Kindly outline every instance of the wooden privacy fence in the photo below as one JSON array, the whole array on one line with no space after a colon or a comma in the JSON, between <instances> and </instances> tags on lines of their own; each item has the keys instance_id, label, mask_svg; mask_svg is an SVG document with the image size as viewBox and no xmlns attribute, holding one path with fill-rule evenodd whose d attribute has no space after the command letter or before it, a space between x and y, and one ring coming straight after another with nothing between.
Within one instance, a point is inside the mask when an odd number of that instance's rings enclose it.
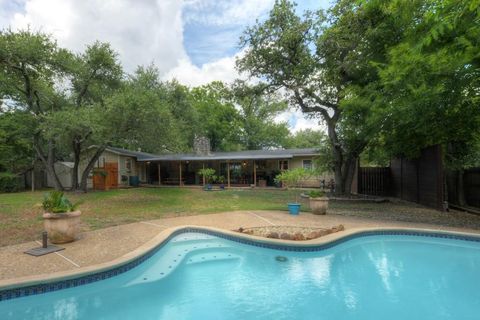
<instances>
[{"instance_id":1,"label":"wooden privacy fence","mask_svg":"<svg viewBox=\"0 0 480 320\"><path fill-rule=\"evenodd\" d=\"M384 196L388 196L390 192L390 167L360 167L358 174L358 192L361 194L373 195Z\"/></svg>"},{"instance_id":2,"label":"wooden privacy fence","mask_svg":"<svg viewBox=\"0 0 480 320\"><path fill-rule=\"evenodd\" d=\"M432 146L421 151L421 155L416 159L411 160L400 157L391 160L390 166L385 168L378 168L360 167L358 171L358 193L368 195L391 196L405 200L415 202L441 210L443 209L444 195L444 172L442 158L442 150L440 146Z\"/></svg>"},{"instance_id":3,"label":"wooden privacy fence","mask_svg":"<svg viewBox=\"0 0 480 320\"><path fill-rule=\"evenodd\" d=\"M480 208L480 168L472 168L474 169L465 170L464 174L465 194L466 201L468 205Z\"/></svg>"}]
</instances>

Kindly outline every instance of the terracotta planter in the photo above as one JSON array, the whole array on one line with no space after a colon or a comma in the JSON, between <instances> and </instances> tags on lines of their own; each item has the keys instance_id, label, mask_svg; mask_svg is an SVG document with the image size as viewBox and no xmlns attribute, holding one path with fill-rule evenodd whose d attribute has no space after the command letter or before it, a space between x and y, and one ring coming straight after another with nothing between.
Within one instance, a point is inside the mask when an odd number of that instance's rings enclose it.
<instances>
[{"instance_id":1,"label":"terracotta planter","mask_svg":"<svg viewBox=\"0 0 480 320\"><path fill-rule=\"evenodd\" d=\"M321 197L319 198L311 198L309 199L310 207L312 211L313 214L321 215L325 215L327 212L329 199L326 197Z\"/></svg>"},{"instance_id":2,"label":"terracotta planter","mask_svg":"<svg viewBox=\"0 0 480 320\"><path fill-rule=\"evenodd\" d=\"M46 213L43 215L44 221L44 227L48 234L48 237L51 243L58 244L72 242L77 238L80 231L80 219L81 211L72 211L74 212L62 213Z\"/></svg>"}]
</instances>

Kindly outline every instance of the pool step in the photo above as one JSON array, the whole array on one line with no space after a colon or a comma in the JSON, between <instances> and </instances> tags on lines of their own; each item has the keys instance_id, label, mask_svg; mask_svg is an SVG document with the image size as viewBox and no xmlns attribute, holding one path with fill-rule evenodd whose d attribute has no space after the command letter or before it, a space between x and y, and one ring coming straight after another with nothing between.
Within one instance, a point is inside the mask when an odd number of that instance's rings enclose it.
<instances>
[{"instance_id":1,"label":"pool step","mask_svg":"<svg viewBox=\"0 0 480 320\"><path fill-rule=\"evenodd\" d=\"M192 242L192 241L185 239L176 243L169 247L164 247L161 257L149 266L142 274L128 283L127 286L143 283L156 281L165 278L170 274L184 261L188 264L199 263L209 261L229 259L237 259L240 257L234 254L231 246L226 245L223 243L208 241L211 239L206 239L206 242L198 239Z\"/></svg>"},{"instance_id":2,"label":"pool step","mask_svg":"<svg viewBox=\"0 0 480 320\"><path fill-rule=\"evenodd\" d=\"M186 233L180 235L169 241L172 244L176 244L174 245L180 244L184 244L192 242L214 242L219 240L218 238L204 234L192 233Z\"/></svg>"},{"instance_id":3,"label":"pool step","mask_svg":"<svg viewBox=\"0 0 480 320\"><path fill-rule=\"evenodd\" d=\"M223 250L221 251L210 251L202 253L195 253L188 257L188 261L187 259L185 264L190 265L208 262L215 261L236 260L241 259L241 256L231 252L231 251L227 250Z\"/></svg>"}]
</instances>

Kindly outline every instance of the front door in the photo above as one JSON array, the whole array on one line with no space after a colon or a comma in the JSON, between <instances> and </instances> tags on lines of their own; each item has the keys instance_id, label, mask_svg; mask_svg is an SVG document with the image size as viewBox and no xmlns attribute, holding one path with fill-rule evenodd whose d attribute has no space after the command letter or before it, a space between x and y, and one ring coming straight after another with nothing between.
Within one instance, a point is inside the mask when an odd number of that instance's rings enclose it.
<instances>
[{"instance_id":1,"label":"front door","mask_svg":"<svg viewBox=\"0 0 480 320\"><path fill-rule=\"evenodd\" d=\"M105 170L107 174L105 181L105 186L107 189L112 188L117 188L118 186L118 163L116 162L106 162L105 165Z\"/></svg>"}]
</instances>

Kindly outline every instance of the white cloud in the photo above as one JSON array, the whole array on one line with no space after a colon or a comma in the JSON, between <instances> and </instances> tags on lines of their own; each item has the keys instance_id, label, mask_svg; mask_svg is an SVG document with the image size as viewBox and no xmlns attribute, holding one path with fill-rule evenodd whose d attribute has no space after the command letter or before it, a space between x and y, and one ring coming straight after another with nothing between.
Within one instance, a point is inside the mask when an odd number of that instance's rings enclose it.
<instances>
[{"instance_id":1,"label":"white cloud","mask_svg":"<svg viewBox=\"0 0 480 320\"><path fill-rule=\"evenodd\" d=\"M26 0L22 12L13 13L8 20L3 16L0 22L3 27L10 26L15 29L23 29L28 27L50 33L58 40L60 45L76 51L83 51L86 45L98 40L110 42L113 48L117 51L126 70L131 72L140 64L145 65L154 62L163 74L175 66L180 59L187 59L183 44L182 2L175 0L140 1L130 0Z\"/></svg>"},{"instance_id":2,"label":"white cloud","mask_svg":"<svg viewBox=\"0 0 480 320\"><path fill-rule=\"evenodd\" d=\"M132 72L139 65L147 65L154 62L165 79L175 78L182 83L192 86L202 85L215 80L230 82L239 77L235 67L235 60L240 53L197 66L193 64L184 47L184 23L197 23L213 26L247 25L253 23L255 19L267 13L273 4L273 0L230 0L226 1L206 0L55 0L0 0L0 28L11 27L15 29L24 29L28 27L52 34L58 40L59 45L78 52L83 51L87 45L97 40L109 42L117 52L126 72ZM317 121L308 120L298 111L290 111L279 117L276 121L290 121L292 131L308 128L319 128ZM210 41L209 45L216 44Z\"/></svg>"},{"instance_id":3,"label":"white cloud","mask_svg":"<svg viewBox=\"0 0 480 320\"><path fill-rule=\"evenodd\" d=\"M216 0L185 0L185 6L186 10L185 19L185 23L198 23L206 25L231 25L235 24L240 25L244 25L255 21L258 16L267 12L273 7L274 0L224 0L220 1Z\"/></svg>"},{"instance_id":4,"label":"white cloud","mask_svg":"<svg viewBox=\"0 0 480 320\"><path fill-rule=\"evenodd\" d=\"M220 59L210 63L206 63L199 67L193 65L189 59L181 59L178 66L168 72L164 78L165 80L174 79L178 80L181 83L191 86L197 86L206 84L216 80L230 83L237 79L242 77L235 68L235 62L238 56L242 55L243 51L233 56Z\"/></svg>"},{"instance_id":5,"label":"white cloud","mask_svg":"<svg viewBox=\"0 0 480 320\"><path fill-rule=\"evenodd\" d=\"M295 133L301 130L307 129L320 130L325 130L325 126L321 123L320 123L319 119L310 119L304 114L300 111L292 107L290 109L280 114L276 117L275 122L279 123L282 122L287 122L289 126L291 132Z\"/></svg>"}]
</instances>

